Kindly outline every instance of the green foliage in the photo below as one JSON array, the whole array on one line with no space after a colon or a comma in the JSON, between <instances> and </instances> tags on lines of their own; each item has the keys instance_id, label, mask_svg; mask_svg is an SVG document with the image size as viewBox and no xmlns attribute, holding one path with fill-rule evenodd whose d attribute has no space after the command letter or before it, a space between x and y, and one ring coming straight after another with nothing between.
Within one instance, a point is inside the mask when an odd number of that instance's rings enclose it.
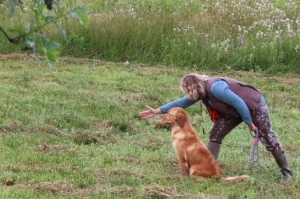
<instances>
[{"instance_id":1,"label":"green foliage","mask_svg":"<svg viewBox=\"0 0 300 199\"><path fill-rule=\"evenodd\" d=\"M24 2L19 0L10 0L7 2L0 2L2 6L2 10L10 10L9 18L23 19L18 21L16 26L10 27L9 32L13 32L18 33L13 37L4 30L6 28L6 24L1 23L2 28L2 32L12 44L20 45L24 49L28 49L34 53L37 53L45 57L48 61L50 68L54 62L56 62L60 54L60 44L48 38L47 34L52 24L57 28L64 39L66 40L67 38L66 32L60 24L60 20L67 17L69 15L77 20L83 27L88 27L89 23L87 15L87 11L84 7L76 6L73 1L69 1L63 4L59 1L49 0L42 1L38 0L28 2ZM7 11L4 11L2 15L6 15Z\"/></svg>"}]
</instances>

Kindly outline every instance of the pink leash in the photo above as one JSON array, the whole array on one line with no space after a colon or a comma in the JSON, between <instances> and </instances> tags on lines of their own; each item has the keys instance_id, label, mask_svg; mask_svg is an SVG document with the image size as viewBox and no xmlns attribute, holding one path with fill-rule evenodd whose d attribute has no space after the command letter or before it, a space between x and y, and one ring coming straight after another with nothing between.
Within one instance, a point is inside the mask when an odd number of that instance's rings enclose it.
<instances>
[{"instance_id":1,"label":"pink leash","mask_svg":"<svg viewBox=\"0 0 300 199\"><path fill-rule=\"evenodd\" d=\"M251 136L255 139L253 141L253 145L250 157L250 162L251 164L258 161L259 155L259 150L258 146L259 140L259 131L257 130L255 130L255 135L252 135L250 130L250 132Z\"/></svg>"}]
</instances>

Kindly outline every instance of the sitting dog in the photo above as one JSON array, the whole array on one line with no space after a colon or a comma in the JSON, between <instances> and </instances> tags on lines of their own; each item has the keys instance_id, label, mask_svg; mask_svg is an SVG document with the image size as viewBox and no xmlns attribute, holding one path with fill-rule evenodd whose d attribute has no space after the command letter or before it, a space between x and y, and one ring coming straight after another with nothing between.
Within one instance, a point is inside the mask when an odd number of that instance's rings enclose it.
<instances>
[{"instance_id":1,"label":"sitting dog","mask_svg":"<svg viewBox=\"0 0 300 199\"><path fill-rule=\"evenodd\" d=\"M162 116L162 123L166 124L170 124L172 128L172 134L173 146L177 154L179 163L180 171L180 175L193 175L199 177L206 178L210 178L214 177L218 180L222 180L222 171L221 169L208 149L198 136L197 133L192 126L188 115L184 109L176 107L171 109L167 113ZM240 175L242 176L228 177L224 179L227 182L248 181L250 176L244 175Z\"/></svg>"}]
</instances>

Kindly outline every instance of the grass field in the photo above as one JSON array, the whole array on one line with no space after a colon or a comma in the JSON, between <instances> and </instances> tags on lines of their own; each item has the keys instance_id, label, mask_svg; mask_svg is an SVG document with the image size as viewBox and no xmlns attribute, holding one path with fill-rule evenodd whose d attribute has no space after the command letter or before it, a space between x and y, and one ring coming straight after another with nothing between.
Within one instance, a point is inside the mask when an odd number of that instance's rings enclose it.
<instances>
[{"instance_id":1,"label":"grass field","mask_svg":"<svg viewBox=\"0 0 300 199\"><path fill-rule=\"evenodd\" d=\"M26 198L30 199L51 198L184 198L232 199L239 198L255 199L259 198L266 199L299 198L299 175L300 117L299 76L292 74L280 76L268 76L257 73L240 71L219 73L215 71L203 71L175 68L159 65L150 67L142 64L131 64L104 62L98 60L62 58L52 71L43 60L38 61L32 57L18 54L0 55L0 77L1 81L0 98L0 174L1 178L0 197L4 199ZM178 172L176 157L171 144L170 129L161 127L158 116L145 121L138 117L138 112L145 109L145 105L156 107L182 96L179 87L180 77L189 72L199 72L214 76L228 76L251 84L262 90L269 106L274 131L286 150L293 172L294 178L285 182L278 180L280 172L270 153L268 153L260 143L260 153L259 162L249 165L249 157L252 146L252 138L246 125L241 125L226 137L218 161L222 167L224 176L246 174L252 176L249 183L228 184L210 179L196 179L192 177L181 177ZM212 124L204 108L199 105L195 105L187 109L193 124L203 141L207 142Z\"/></svg>"}]
</instances>

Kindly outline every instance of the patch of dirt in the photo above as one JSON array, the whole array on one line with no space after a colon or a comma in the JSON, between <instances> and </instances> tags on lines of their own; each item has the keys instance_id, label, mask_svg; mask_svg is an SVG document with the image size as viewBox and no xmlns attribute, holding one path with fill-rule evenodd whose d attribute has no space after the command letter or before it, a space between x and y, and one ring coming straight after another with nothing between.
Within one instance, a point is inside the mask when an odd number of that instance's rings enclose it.
<instances>
[{"instance_id":1,"label":"patch of dirt","mask_svg":"<svg viewBox=\"0 0 300 199\"><path fill-rule=\"evenodd\" d=\"M298 77L293 77L290 75L287 77L288 76L284 77L272 77L268 78L268 79L274 80L283 85L295 86L299 86L300 82L300 78Z\"/></svg>"},{"instance_id":2,"label":"patch of dirt","mask_svg":"<svg viewBox=\"0 0 300 199\"><path fill-rule=\"evenodd\" d=\"M89 133L88 133L82 132L84 133L76 133L73 137L74 140L77 144L82 145L82 144L85 145L95 144L99 142L98 138L96 136Z\"/></svg>"},{"instance_id":3,"label":"patch of dirt","mask_svg":"<svg viewBox=\"0 0 300 199\"><path fill-rule=\"evenodd\" d=\"M77 135L77 138L75 138L78 142L78 138L82 139L83 137L87 137L88 139L92 139L98 143L108 143L106 142L112 143L116 143L117 141L116 135L115 137L113 132L118 126L119 125L113 122L115 121L105 120L95 120L91 122L91 125L94 133L91 134L90 132L86 133L76 133L82 135ZM84 142L80 142L78 143L82 143Z\"/></svg>"},{"instance_id":4,"label":"patch of dirt","mask_svg":"<svg viewBox=\"0 0 300 199\"><path fill-rule=\"evenodd\" d=\"M168 180L177 181L179 181L184 178L178 174L170 175L163 176L165 175L154 175L152 174L150 175L138 173L130 170L122 169L102 169L100 170L91 170L89 171L92 176L97 179L113 179L117 178L121 176L125 177L128 176L134 177L142 179L146 179L151 178Z\"/></svg>"},{"instance_id":5,"label":"patch of dirt","mask_svg":"<svg viewBox=\"0 0 300 199\"><path fill-rule=\"evenodd\" d=\"M25 133L29 134L33 134L36 133L40 134L43 133L52 135L57 136L68 136L68 135L56 127L51 125L46 124L40 127L36 127L32 129Z\"/></svg>"},{"instance_id":6,"label":"patch of dirt","mask_svg":"<svg viewBox=\"0 0 300 199\"><path fill-rule=\"evenodd\" d=\"M84 197L86 197L90 195L95 191L95 188L80 189L75 186L74 184L70 183L49 182L40 182L42 183L34 184L18 184L8 187L11 189L28 189L38 191L49 191L54 194L57 194L71 196L76 196L80 195Z\"/></svg>"},{"instance_id":7,"label":"patch of dirt","mask_svg":"<svg viewBox=\"0 0 300 199\"><path fill-rule=\"evenodd\" d=\"M184 192L180 191L175 188L164 186L160 186L162 185L154 184L156 185L147 186L143 191L145 196L152 198L172 198L181 197L193 199L193 198L197 198L197 199L201 198L205 198L203 194L203 197L202 197L198 195L188 194Z\"/></svg>"},{"instance_id":8,"label":"patch of dirt","mask_svg":"<svg viewBox=\"0 0 300 199\"><path fill-rule=\"evenodd\" d=\"M58 63L63 64L77 64L75 65L89 64L102 63L106 65L114 66L115 65L119 65L120 63L109 62L105 62L100 60L94 59L83 58L65 57L61 57L58 59ZM0 61L3 60L23 60L27 61L46 60L44 59L46 58L36 54L18 53L13 53L9 54L0 54Z\"/></svg>"},{"instance_id":9,"label":"patch of dirt","mask_svg":"<svg viewBox=\"0 0 300 199\"><path fill-rule=\"evenodd\" d=\"M113 121L103 121L99 120L101 121L94 120L96 121L92 121L91 124L93 127L93 128L99 130L100 128L100 130L104 128L109 128L113 126Z\"/></svg>"},{"instance_id":10,"label":"patch of dirt","mask_svg":"<svg viewBox=\"0 0 300 199\"><path fill-rule=\"evenodd\" d=\"M116 143L117 141L115 137L110 134L114 126L114 122L109 120L95 120L91 122L91 124L93 133L89 132L91 131L85 132L78 132L74 135L72 136L74 140L77 144L82 144L87 145L99 143L102 144L107 142L112 143Z\"/></svg>"},{"instance_id":11,"label":"patch of dirt","mask_svg":"<svg viewBox=\"0 0 300 199\"><path fill-rule=\"evenodd\" d=\"M125 186L117 187L105 188L99 189L97 190L97 194L102 195L106 194L111 195L111 194L116 195L118 195L120 197L129 198L134 195L137 195L136 192L135 188L127 186L123 185Z\"/></svg>"},{"instance_id":12,"label":"patch of dirt","mask_svg":"<svg viewBox=\"0 0 300 199\"><path fill-rule=\"evenodd\" d=\"M3 180L3 185L7 186L11 186L15 184L14 180L10 178L7 178Z\"/></svg>"},{"instance_id":13,"label":"patch of dirt","mask_svg":"<svg viewBox=\"0 0 300 199\"><path fill-rule=\"evenodd\" d=\"M177 198L175 197L184 198L188 198L192 199L197 198L197 199L202 198L207 198L202 194L194 195L183 192L171 187L163 186L156 184L147 186L141 191L137 190L136 188L124 185L123 186L109 187L91 187L83 189L78 188L77 186L71 183L53 182L42 182L35 184L17 184L9 186L5 186L6 189L27 189L36 191L40 192L45 191L50 191L52 194L65 196L70 197L80 196L85 197L89 197L93 194L106 195L113 195L121 197L130 197L134 195L147 198ZM210 197L208 197L212 199L217 197Z\"/></svg>"},{"instance_id":14,"label":"patch of dirt","mask_svg":"<svg viewBox=\"0 0 300 199\"><path fill-rule=\"evenodd\" d=\"M0 169L5 170L9 170L15 173L26 172L62 172L67 170L69 171L70 169L75 172L84 172L82 167L77 166L73 166L66 168L65 165L59 165L59 164L51 166L47 166L42 164L33 164L35 163L28 165L20 165L14 164L16 165L6 164L0 164Z\"/></svg>"},{"instance_id":15,"label":"patch of dirt","mask_svg":"<svg viewBox=\"0 0 300 199\"><path fill-rule=\"evenodd\" d=\"M121 161L123 161L127 163L135 163L137 165L138 164L142 164L142 160L131 157L120 157L116 158L116 160Z\"/></svg>"},{"instance_id":16,"label":"patch of dirt","mask_svg":"<svg viewBox=\"0 0 300 199\"><path fill-rule=\"evenodd\" d=\"M85 188L80 188L75 184L68 182L42 182L34 184L30 183L18 184L12 179L4 179L3 181L4 189L27 189L39 192L49 191L53 194L63 196L72 197L77 196L85 197L89 198L92 194L109 195L114 195L120 197L125 197L125 198L133 196L133 195L138 196L145 198L177 198L175 197L184 198L208 198L201 194L195 195L181 191L177 189L172 187L164 186L157 184L145 186L145 188L141 190L127 185L108 187L97 184L97 185ZM89 172L96 178L105 180L117 177L124 176L136 176L137 178L146 179L148 178L148 176L144 174L140 174L133 172L129 170L101 169L103 170L93 170ZM182 176L176 175L172 176L155 176L155 178L161 179L165 179L180 180ZM211 196L207 197L212 199L218 197ZM150 177L153 178L152 174Z\"/></svg>"},{"instance_id":17,"label":"patch of dirt","mask_svg":"<svg viewBox=\"0 0 300 199\"><path fill-rule=\"evenodd\" d=\"M95 178L102 179L113 178L117 178L119 176L134 176L138 178L142 178L142 179L146 177L145 175L139 174L129 170L121 169L102 169L100 170L91 170L90 172Z\"/></svg>"},{"instance_id":18,"label":"patch of dirt","mask_svg":"<svg viewBox=\"0 0 300 199\"><path fill-rule=\"evenodd\" d=\"M59 63L70 64L77 64L75 65L82 64L80 65L84 64L88 64L101 63L107 63L100 60L94 59L80 58L66 57L62 57L60 58L59 59Z\"/></svg>"},{"instance_id":19,"label":"patch of dirt","mask_svg":"<svg viewBox=\"0 0 300 199\"><path fill-rule=\"evenodd\" d=\"M259 78L263 77L262 76L261 74L255 73L248 71L231 71L227 72L221 71L210 71L210 76L224 76L224 73L225 75L231 77L229 76L245 77L249 78L250 77L254 79Z\"/></svg>"},{"instance_id":20,"label":"patch of dirt","mask_svg":"<svg viewBox=\"0 0 300 199\"><path fill-rule=\"evenodd\" d=\"M144 100L145 98L143 94L139 93L131 93L133 94L124 95L114 99L115 102L121 105L124 105L128 103L129 102L133 103L137 103ZM124 86L124 90L132 89L134 88L129 88ZM132 92L136 92L134 91L132 90Z\"/></svg>"},{"instance_id":21,"label":"patch of dirt","mask_svg":"<svg viewBox=\"0 0 300 199\"><path fill-rule=\"evenodd\" d=\"M124 197L128 197L132 195L134 193L135 189L131 187L126 186L109 188L105 187L93 187L82 189L79 188L75 185L71 183L53 182L40 182L42 183L32 184L19 184L8 186L6 186L6 188L11 189L28 189L40 192L45 191L49 191L54 194L57 195L62 195L72 197L77 196L88 197L92 194L116 194Z\"/></svg>"},{"instance_id":22,"label":"patch of dirt","mask_svg":"<svg viewBox=\"0 0 300 199\"><path fill-rule=\"evenodd\" d=\"M21 122L15 121L12 122L4 126L1 126L0 129L0 133L9 133L16 130L21 126Z\"/></svg>"},{"instance_id":23,"label":"patch of dirt","mask_svg":"<svg viewBox=\"0 0 300 199\"><path fill-rule=\"evenodd\" d=\"M298 86L300 83L300 76L296 74L286 74L282 76L270 75L265 75L248 71L235 71L223 72L217 71L210 71L210 76L227 76L236 77L234 76L241 77L245 77L255 79L263 79L274 80L279 83L283 85L294 85Z\"/></svg>"},{"instance_id":24,"label":"patch of dirt","mask_svg":"<svg viewBox=\"0 0 300 199\"><path fill-rule=\"evenodd\" d=\"M166 143L162 142L159 140L154 136L147 136L145 140L138 140L132 141L132 145L136 146L150 150L155 151L161 149L165 144Z\"/></svg>"},{"instance_id":25,"label":"patch of dirt","mask_svg":"<svg viewBox=\"0 0 300 199\"><path fill-rule=\"evenodd\" d=\"M0 60L25 60L23 59L28 60L32 60L36 58L37 56L33 54L31 55L29 55L25 53L14 53L10 54L1 54L0 56Z\"/></svg>"},{"instance_id":26,"label":"patch of dirt","mask_svg":"<svg viewBox=\"0 0 300 199\"><path fill-rule=\"evenodd\" d=\"M39 130L45 133L57 136L61 136L65 135L64 132L63 132L57 128L53 126L49 125L45 125Z\"/></svg>"},{"instance_id":27,"label":"patch of dirt","mask_svg":"<svg viewBox=\"0 0 300 199\"><path fill-rule=\"evenodd\" d=\"M75 149L71 148L67 146L56 145L52 145L42 144L43 145L39 145L37 148L38 151L43 152L49 154L53 154L51 153L57 152L62 153L75 152Z\"/></svg>"}]
</instances>

